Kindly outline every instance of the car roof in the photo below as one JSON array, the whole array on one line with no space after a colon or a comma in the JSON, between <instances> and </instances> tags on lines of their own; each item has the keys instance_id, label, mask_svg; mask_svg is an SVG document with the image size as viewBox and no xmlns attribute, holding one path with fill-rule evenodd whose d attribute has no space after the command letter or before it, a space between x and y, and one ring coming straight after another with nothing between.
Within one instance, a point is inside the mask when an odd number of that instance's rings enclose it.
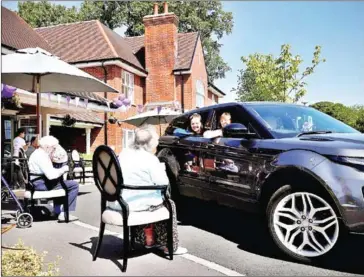
<instances>
[{"instance_id":1,"label":"car roof","mask_svg":"<svg viewBox=\"0 0 364 277\"><path fill-rule=\"evenodd\" d=\"M291 103L276 102L264 101L252 101L250 102L231 102L223 103L207 106L208 107L198 108L194 109L187 112L184 114L190 114L197 113L216 108L220 108L227 107L235 105L249 106L250 105L259 105L264 106L262 105L281 106L296 106L305 107L304 105Z\"/></svg>"}]
</instances>

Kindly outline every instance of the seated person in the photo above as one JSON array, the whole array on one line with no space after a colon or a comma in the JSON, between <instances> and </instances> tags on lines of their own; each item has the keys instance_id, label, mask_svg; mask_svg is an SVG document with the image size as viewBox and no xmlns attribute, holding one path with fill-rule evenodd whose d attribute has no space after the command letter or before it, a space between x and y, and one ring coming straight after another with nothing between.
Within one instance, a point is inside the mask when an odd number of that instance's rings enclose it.
<instances>
[{"instance_id":1,"label":"seated person","mask_svg":"<svg viewBox=\"0 0 364 277\"><path fill-rule=\"evenodd\" d=\"M197 113L195 113L190 116L190 127L192 132L196 135L202 135L203 133L203 128L201 120L201 115Z\"/></svg>"},{"instance_id":2,"label":"seated person","mask_svg":"<svg viewBox=\"0 0 364 277\"><path fill-rule=\"evenodd\" d=\"M25 153L26 153L27 158L29 159L30 155L38 148L38 138L37 136L33 136L31 139L30 144L28 148Z\"/></svg>"},{"instance_id":3,"label":"seated person","mask_svg":"<svg viewBox=\"0 0 364 277\"><path fill-rule=\"evenodd\" d=\"M226 126L230 124L231 124L231 114L227 112L224 112L220 117L219 124L220 122L221 129L213 130L209 130L203 133L204 138L212 138L221 137L223 136L223 132L222 129Z\"/></svg>"},{"instance_id":4,"label":"seated person","mask_svg":"<svg viewBox=\"0 0 364 277\"><path fill-rule=\"evenodd\" d=\"M65 165L58 169L54 168L51 159L59 144L58 140L52 136L45 136L39 140L39 148L34 151L29 159L29 170L31 174L44 174L45 178L33 182L36 191L42 191L62 189L61 183L55 181L70 169L67 165ZM79 187L78 182L71 180L64 181L68 191L68 198L69 212L75 211L76 207L76 203ZM62 199L57 197L54 201L54 213L58 216L58 220L61 222L65 221L65 217L61 203ZM69 221L74 221L79 219L77 217L70 215L69 217ZM30 176L31 180L34 179L39 178L38 176Z\"/></svg>"},{"instance_id":5,"label":"seated person","mask_svg":"<svg viewBox=\"0 0 364 277\"><path fill-rule=\"evenodd\" d=\"M134 141L130 148L122 151L119 156L119 160L125 184L137 186L168 185L169 181L164 163L160 163L159 159L154 155L159 141L159 137L154 127L146 125L135 130L135 136ZM164 206L162 196L160 190L133 190L123 189L122 195L124 200L128 203L130 211L150 211L158 209ZM159 246L164 253L169 253L166 247L167 243L167 223L164 221L153 223L155 231L155 244ZM176 210L174 202L170 200L173 210L173 244L174 254L185 254L187 250L178 246L178 236L177 227ZM144 231L145 226L135 226L136 237L136 241L142 244L146 243ZM108 208L115 210L122 210L118 202L107 202Z\"/></svg>"}]
</instances>

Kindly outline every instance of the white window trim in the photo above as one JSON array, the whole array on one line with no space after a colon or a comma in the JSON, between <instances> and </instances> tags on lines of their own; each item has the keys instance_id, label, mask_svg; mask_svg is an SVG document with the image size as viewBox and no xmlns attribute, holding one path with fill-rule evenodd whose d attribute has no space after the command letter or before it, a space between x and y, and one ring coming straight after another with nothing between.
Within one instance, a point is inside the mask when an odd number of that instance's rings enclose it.
<instances>
[{"instance_id":1,"label":"white window trim","mask_svg":"<svg viewBox=\"0 0 364 277\"><path fill-rule=\"evenodd\" d=\"M135 104L135 95L134 84L135 80L134 78L134 74L129 72L125 70L122 70L122 88L121 90L131 102L131 104ZM128 78L129 82L126 81Z\"/></svg>"},{"instance_id":2,"label":"white window trim","mask_svg":"<svg viewBox=\"0 0 364 277\"><path fill-rule=\"evenodd\" d=\"M198 79L197 79L195 83L196 99L196 107L200 108L205 107L205 102L206 98L205 93L206 93L205 91L205 87L202 80ZM203 89L203 93L200 93L197 88L197 82L201 82ZM203 97L203 106L199 106L198 103L198 97Z\"/></svg>"},{"instance_id":3,"label":"white window trim","mask_svg":"<svg viewBox=\"0 0 364 277\"><path fill-rule=\"evenodd\" d=\"M134 130L128 129L122 129L123 138L122 145L123 145L123 149L125 149L129 148L131 143L133 142L135 135ZM129 139L129 135L131 136Z\"/></svg>"}]
</instances>

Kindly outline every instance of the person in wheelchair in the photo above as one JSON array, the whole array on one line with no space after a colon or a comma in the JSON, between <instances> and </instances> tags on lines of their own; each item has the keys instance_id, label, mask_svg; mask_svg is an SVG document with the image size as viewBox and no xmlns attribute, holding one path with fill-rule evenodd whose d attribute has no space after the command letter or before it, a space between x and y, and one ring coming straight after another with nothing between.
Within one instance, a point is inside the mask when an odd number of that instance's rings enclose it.
<instances>
[{"instance_id":1,"label":"person in wheelchair","mask_svg":"<svg viewBox=\"0 0 364 277\"><path fill-rule=\"evenodd\" d=\"M34 151L29 159L30 180L38 179L32 182L33 183L35 191L41 191L63 189L59 178L60 177L70 170L67 164L59 168L54 168L52 161L52 159L60 142L55 137L51 136L45 136L39 140L39 148ZM64 183L68 191L68 198L69 212L75 211L78 192L79 190L79 186L77 182L73 180L66 180ZM59 201L59 199L54 199L54 212L58 217L59 222L65 222L65 216L62 205ZM79 219L72 215L69 216L69 221L74 221ZM39 179L39 176L34 176L34 174L39 175L44 175L44 178Z\"/></svg>"},{"instance_id":2,"label":"person in wheelchair","mask_svg":"<svg viewBox=\"0 0 364 277\"><path fill-rule=\"evenodd\" d=\"M119 162L123 175L124 183L128 185L140 186L163 185L169 184L169 180L166 171L165 164L160 162L155 155L158 144L159 137L154 127L147 125L135 130L135 136L134 141L130 148L124 149L119 156ZM164 206L161 191L153 190L131 190L123 189L122 196L124 200L128 203L130 211L154 211ZM158 222L153 224L155 236L155 246L158 247L167 254L167 222ZM176 212L175 203L170 199L173 210L173 249L175 255L187 253L187 249L178 246L178 238ZM146 241L144 230L145 226L136 226L134 230L136 234L136 241L144 245ZM108 202L108 208L115 210L121 210L120 205L116 202Z\"/></svg>"}]
</instances>

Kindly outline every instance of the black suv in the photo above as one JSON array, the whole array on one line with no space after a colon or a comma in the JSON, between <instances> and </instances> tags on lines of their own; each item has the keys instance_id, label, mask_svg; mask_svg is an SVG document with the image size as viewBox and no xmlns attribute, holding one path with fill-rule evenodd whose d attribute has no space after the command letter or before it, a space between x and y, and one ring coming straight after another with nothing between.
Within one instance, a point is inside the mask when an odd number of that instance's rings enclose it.
<instances>
[{"instance_id":1,"label":"black suv","mask_svg":"<svg viewBox=\"0 0 364 277\"><path fill-rule=\"evenodd\" d=\"M166 165L172 188L172 197L177 201L184 196L197 198L236 208L265 213L269 229L273 239L280 249L294 258L307 261L325 255L336 245L341 234L347 231L359 233L364 233L364 134L327 115L309 107L291 104L256 102L221 104L207 107L185 113L173 120L160 140L158 156ZM189 118L194 113L201 114L204 131L222 129L222 136L213 139L195 135L188 131L190 127ZM222 128L219 124L219 118L224 113L230 113L232 123Z\"/></svg>"}]
</instances>

